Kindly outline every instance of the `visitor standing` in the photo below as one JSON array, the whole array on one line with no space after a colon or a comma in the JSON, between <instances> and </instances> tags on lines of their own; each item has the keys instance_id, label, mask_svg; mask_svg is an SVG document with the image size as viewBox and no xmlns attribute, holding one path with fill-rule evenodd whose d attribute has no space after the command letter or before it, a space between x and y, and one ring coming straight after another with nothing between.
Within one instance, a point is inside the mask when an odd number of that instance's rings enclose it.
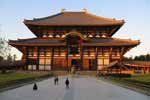
<instances>
[{"instance_id":1,"label":"visitor standing","mask_svg":"<svg viewBox=\"0 0 150 100\"><path fill-rule=\"evenodd\" d=\"M65 82L67 90L69 87L69 79L67 78Z\"/></svg>"},{"instance_id":2,"label":"visitor standing","mask_svg":"<svg viewBox=\"0 0 150 100\"><path fill-rule=\"evenodd\" d=\"M33 88L33 90L37 90L38 88L36 83L34 83Z\"/></svg>"}]
</instances>

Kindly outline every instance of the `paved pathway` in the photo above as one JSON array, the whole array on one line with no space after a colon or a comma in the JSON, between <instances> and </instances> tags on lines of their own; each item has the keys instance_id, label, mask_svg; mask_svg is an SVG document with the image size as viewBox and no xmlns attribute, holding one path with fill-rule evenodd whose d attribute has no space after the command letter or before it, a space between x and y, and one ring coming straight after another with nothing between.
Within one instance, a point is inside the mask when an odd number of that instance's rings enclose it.
<instances>
[{"instance_id":1,"label":"paved pathway","mask_svg":"<svg viewBox=\"0 0 150 100\"><path fill-rule=\"evenodd\" d=\"M150 96L147 96L130 90L117 86L111 84L91 77L75 77L73 78L69 77L70 83L70 88L68 89L66 89L64 82L65 82L66 76L59 78L59 85L54 85L53 78L46 80L37 83L38 87L38 89L39 90L35 91L32 90L33 84L28 85L18 88L1 93L0 94L0 100L150 100Z\"/></svg>"}]
</instances>

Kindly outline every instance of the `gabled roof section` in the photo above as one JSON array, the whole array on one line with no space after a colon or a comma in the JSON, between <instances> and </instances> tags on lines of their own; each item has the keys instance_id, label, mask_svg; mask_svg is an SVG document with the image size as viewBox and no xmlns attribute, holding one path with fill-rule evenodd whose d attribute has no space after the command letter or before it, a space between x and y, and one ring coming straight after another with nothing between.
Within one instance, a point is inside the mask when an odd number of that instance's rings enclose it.
<instances>
[{"instance_id":1,"label":"gabled roof section","mask_svg":"<svg viewBox=\"0 0 150 100\"><path fill-rule=\"evenodd\" d=\"M118 20L107 18L106 18L99 16L94 15L87 12L63 12L50 16L42 18L35 19L31 20L26 20L25 18L24 23L24 24L29 25L41 25L46 26L44 25L49 26L100 26L115 25L120 25L120 26L124 24L124 20Z\"/></svg>"}]
</instances>

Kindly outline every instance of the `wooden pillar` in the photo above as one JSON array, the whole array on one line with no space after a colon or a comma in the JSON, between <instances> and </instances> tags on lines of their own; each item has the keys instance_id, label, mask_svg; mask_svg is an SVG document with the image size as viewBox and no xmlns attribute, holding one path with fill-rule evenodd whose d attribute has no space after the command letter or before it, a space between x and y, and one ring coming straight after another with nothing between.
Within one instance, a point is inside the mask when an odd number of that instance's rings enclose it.
<instances>
[{"instance_id":1,"label":"wooden pillar","mask_svg":"<svg viewBox=\"0 0 150 100\"><path fill-rule=\"evenodd\" d=\"M55 69L54 68L53 64L54 60L54 47L50 48L52 49L51 52L52 50L51 61L51 70Z\"/></svg>"},{"instance_id":2,"label":"wooden pillar","mask_svg":"<svg viewBox=\"0 0 150 100\"><path fill-rule=\"evenodd\" d=\"M104 69L104 47L102 47L102 57L103 61L102 66ZM107 69L106 68L106 70L107 70Z\"/></svg>"},{"instance_id":3,"label":"wooden pillar","mask_svg":"<svg viewBox=\"0 0 150 100\"><path fill-rule=\"evenodd\" d=\"M25 70L28 70L29 59L29 55L28 51L29 53L29 49L30 48L26 47L26 56L27 54L26 59L26 65Z\"/></svg>"},{"instance_id":4,"label":"wooden pillar","mask_svg":"<svg viewBox=\"0 0 150 100\"><path fill-rule=\"evenodd\" d=\"M112 59L112 47L109 47L109 65ZM109 75L111 73L111 69L111 68L107 70L109 70L108 73Z\"/></svg>"},{"instance_id":5,"label":"wooden pillar","mask_svg":"<svg viewBox=\"0 0 150 100\"><path fill-rule=\"evenodd\" d=\"M38 60L36 67L38 68L35 70L39 70L39 47L36 47L37 51L37 62Z\"/></svg>"},{"instance_id":6,"label":"wooden pillar","mask_svg":"<svg viewBox=\"0 0 150 100\"><path fill-rule=\"evenodd\" d=\"M68 69L68 44L66 47L66 55L67 67L67 71Z\"/></svg>"},{"instance_id":7,"label":"wooden pillar","mask_svg":"<svg viewBox=\"0 0 150 100\"><path fill-rule=\"evenodd\" d=\"M82 42L84 41L80 40L80 54L81 62L80 67L84 67L83 66L83 49ZM81 68L81 69L82 69L83 68Z\"/></svg>"},{"instance_id":8,"label":"wooden pillar","mask_svg":"<svg viewBox=\"0 0 150 100\"><path fill-rule=\"evenodd\" d=\"M110 47L109 55L109 59L111 62L112 58L112 47Z\"/></svg>"},{"instance_id":9,"label":"wooden pillar","mask_svg":"<svg viewBox=\"0 0 150 100\"><path fill-rule=\"evenodd\" d=\"M83 51L84 53L84 47L82 47L81 52L81 71L83 68L83 62L84 56Z\"/></svg>"},{"instance_id":10,"label":"wooden pillar","mask_svg":"<svg viewBox=\"0 0 150 100\"><path fill-rule=\"evenodd\" d=\"M60 57L61 53L61 47L58 47L58 50L59 54L58 54Z\"/></svg>"},{"instance_id":11,"label":"wooden pillar","mask_svg":"<svg viewBox=\"0 0 150 100\"><path fill-rule=\"evenodd\" d=\"M88 55L89 57L90 55L90 51L89 47L87 47Z\"/></svg>"},{"instance_id":12,"label":"wooden pillar","mask_svg":"<svg viewBox=\"0 0 150 100\"><path fill-rule=\"evenodd\" d=\"M44 55L44 69L42 70L45 70L46 62L46 57L45 59L46 55L46 47L43 47Z\"/></svg>"},{"instance_id":13,"label":"wooden pillar","mask_svg":"<svg viewBox=\"0 0 150 100\"><path fill-rule=\"evenodd\" d=\"M98 47L95 48L95 53L96 65L96 70L98 70Z\"/></svg>"},{"instance_id":14,"label":"wooden pillar","mask_svg":"<svg viewBox=\"0 0 150 100\"><path fill-rule=\"evenodd\" d=\"M28 64L28 52L27 47L23 47L25 58L25 67L24 65L23 70L27 70Z\"/></svg>"},{"instance_id":15,"label":"wooden pillar","mask_svg":"<svg viewBox=\"0 0 150 100\"><path fill-rule=\"evenodd\" d=\"M120 57L120 61L121 63L123 59L124 47L121 47Z\"/></svg>"}]
</instances>

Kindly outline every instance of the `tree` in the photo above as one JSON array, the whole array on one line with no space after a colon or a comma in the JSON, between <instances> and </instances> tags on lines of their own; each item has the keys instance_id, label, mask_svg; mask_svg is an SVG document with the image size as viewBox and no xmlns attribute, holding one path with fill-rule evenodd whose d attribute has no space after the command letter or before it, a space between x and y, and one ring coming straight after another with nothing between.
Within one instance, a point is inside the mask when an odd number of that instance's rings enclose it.
<instances>
[{"instance_id":1,"label":"tree","mask_svg":"<svg viewBox=\"0 0 150 100\"><path fill-rule=\"evenodd\" d=\"M140 61L145 61L145 56L143 55L140 56Z\"/></svg>"},{"instance_id":2,"label":"tree","mask_svg":"<svg viewBox=\"0 0 150 100\"><path fill-rule=\"evenodd\" d=\"M0 62L3 61L3 57L1 55L0 58Z\"/></svg>"},{"instance_id":3,"label":"tree","mask_svg":"<svg viewBox=\"0 0 150 100\"><path fill-rule=\"evenodd\" d=\"M150 61L150 54L147 54L145 59L147 60L145 61Z\"/></svg>"},{"instance_id":4,"label":"tree","mask_svg":"<svg viewBox=\"0 0 150 100\"><path fill-rule=\"evenodd\" d=\"M126 61L150 61L150 54L145 54L147 55L143 55L135 56L134 59L131 57L125 57L123 58L125 62Z\"/></svg>"},{"instance_id":5,"label":"tree","mask_svg":"<svg viewBox=\"0 0 150 100\"><path fill-rule=\"evenodd\" d=\"M0 39L0 56L4 58L2 59L5 59L9 56L11 48L11 47L7 42L5 39L1 38Z\"/></svg>"},{"instance_id":6,"label":"tree","mask_svg":"<svg viewBox=\"0 0 150 100\"><path fill-rule=\"evenodd\" d=\"M140 56L136 56L134 57L134 61L141 61L142 57L141 59L141 54Z\"/></svg>"},{"instance_id":7,"label":"tree","mask_svg":"<svg viewBox=\"0 0 150 100\"><path fill-rule=\"evenodd\" d=\"M7 61L10 62L14 61L13 60L12 56L9 54L7 57Z\"/></svg>"},{"instance_id":8,"label":"tree","mask_svg":"<svg viewBox=\"0 0 150 100\"><path fill-rule=\"evenodd\" d=\"M13 56L13 61L15 61L17 57L15 53Z\"/></svg>"},{"instance_id":9,"label":"tree","mask_svg":"<svg viewBox=\"0 0 150 100\"><path fill-rule=\"evenodd\" d=\"M123 59L125 61L130 61L130 59L129 58L124 56Z\"/></svg>"},{"instance_id":10,"label":"tree","mask_svg":"<svg viewBox=\"0 0 150 100\"><path fill-rule=\"evenodd\" d=\"M0 68L2 72L2 73L6 73L7 68L11 67L10 66L11 63L12 65L12 58L10 54L11 47L7 42L5 39L1 38L0 39Z\"/></svg>"}]
</instances>

